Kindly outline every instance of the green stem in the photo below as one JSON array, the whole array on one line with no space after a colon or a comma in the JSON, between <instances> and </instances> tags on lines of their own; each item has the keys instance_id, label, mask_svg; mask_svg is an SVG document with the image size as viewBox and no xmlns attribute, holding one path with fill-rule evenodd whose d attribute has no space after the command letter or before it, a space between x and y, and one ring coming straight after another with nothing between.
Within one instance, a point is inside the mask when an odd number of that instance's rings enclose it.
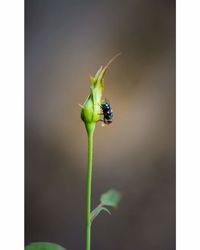
<instances>
[{"instance_id":1,"label":"green stem","mask_svg":"<svg viewBox=\"0 0 200 250\"><path fill-rule=\"evenodd\" d=\"M86 200L86 250L90 250L91 240L91 224L90 220L91 204L91 192L92 174L92 167L93 149L93 136L95 127L95 123L88 123L90 124L86 124L86 128L88 136L88 170L87 175Z\"/></svg>"}]
</instances>

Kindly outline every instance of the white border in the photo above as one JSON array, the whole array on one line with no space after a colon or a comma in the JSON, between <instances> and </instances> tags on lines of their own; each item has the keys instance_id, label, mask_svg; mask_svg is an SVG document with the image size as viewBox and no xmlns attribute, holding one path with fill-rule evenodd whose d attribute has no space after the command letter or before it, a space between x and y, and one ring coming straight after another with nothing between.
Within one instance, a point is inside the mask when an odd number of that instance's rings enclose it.
<instances>
[{"instance_id":1,"label":"white border","mask_svg":"<svg viewBox=\"0 0 200 250\"><path fill-rule=\"evenodd\" d=\"M24 69L24 13L24 1L8 0L10 1L0 1L0 75L0 115L1 119L0 124L0 156L0 226L0 248L4 250L16 249L14 250L24 249L24 157L23 153L24 149Z\"/></svg>"},{"instance_id":2,"label":"white border","mask_svg":"<svg viewBox=\"0 0 200 250\"><path fill-rule=\"evenodd\" d=\"M200 232L199 228L200 222L200 184L200 129L200 54L200 18L200 1L193 1L179 0L177 3L177 216L177 250L190 250L200 249Z\"/></svg>"}]
</instances>

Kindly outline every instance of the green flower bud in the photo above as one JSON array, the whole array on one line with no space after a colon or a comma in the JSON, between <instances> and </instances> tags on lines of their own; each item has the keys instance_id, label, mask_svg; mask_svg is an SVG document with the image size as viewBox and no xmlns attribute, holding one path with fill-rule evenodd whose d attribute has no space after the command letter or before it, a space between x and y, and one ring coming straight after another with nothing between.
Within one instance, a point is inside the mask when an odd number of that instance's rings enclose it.
<instances>
[{"instance_id":1,"label":"green flower bud","mask_svg":"<svg viewBox=\"0 0 200 250\"><path fill-rule=\"evenodd\" d=\"M81 114L81 118L85 124L88 133L88 129L94 129L96 124L100 119L101 107L102 96L104 89L104 77L105 73L109 66L113 61L117 57L121 54L118 54L112 58L105 67L101 66L94 77L90 77L91 83L90 89L90 93L85 102L81 107L82 107Z\"/></svg>"}]
</instances>

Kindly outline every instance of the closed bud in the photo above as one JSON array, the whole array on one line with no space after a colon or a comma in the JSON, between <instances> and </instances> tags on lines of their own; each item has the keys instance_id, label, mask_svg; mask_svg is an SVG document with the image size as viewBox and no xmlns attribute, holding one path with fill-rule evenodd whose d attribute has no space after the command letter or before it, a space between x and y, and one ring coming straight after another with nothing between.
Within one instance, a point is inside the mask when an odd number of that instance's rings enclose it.
<instances>
[{"instance_id":1,"label":"closed bud","mask_svg":"<svg viewBox=\"0 0 200 250\"><path fill-rule=\"evenodd\" d=\"M118 54L112 58L105 67L101 66L94 77L90 77L91 84L90 89L90 93L86 100L82 106L81 114L81 118L85 124L88 133L88 129L94 129L96 124L100 119L101 108L101 104L102 96L104 88L104 76L107 69L113 60L121 54Z\"/></svg>"}]
</instances>

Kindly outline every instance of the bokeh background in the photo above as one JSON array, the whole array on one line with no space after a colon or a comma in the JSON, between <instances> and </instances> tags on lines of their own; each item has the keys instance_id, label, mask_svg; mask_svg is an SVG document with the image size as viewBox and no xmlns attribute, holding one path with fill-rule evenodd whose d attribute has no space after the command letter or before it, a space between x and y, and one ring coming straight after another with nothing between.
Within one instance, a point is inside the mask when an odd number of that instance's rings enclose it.
<instances>
[{"instance_id":1,"label":"bokeh background","mask_svg":"<svg viewBox=\"0 0 200 250\"><path fill-rule=\"evenodd\" d=\"M99 250L175 250L175 244L175 1L171 0L87 0L25 0L25 75L26 81L25 90L26 94L25 119L26 136L25 149L25 236L26 244L35 241L49 241L58 243L71 250L84 250L85 190L87 155L87 139L84 125L80 119L80 110L79 103L83 103L89 92L89 74L94 75L98 68L117 53L122 52L121 56L112 64L105 78L105 97L110 100L114 113L113 124L103 127L98 124L95 133L92 208L98 204L100 194L113 187L121 191L123 198L119 208L110 216L103 213L97 218L92 227L92 249Z\"/></svg>"}]
</instances>

